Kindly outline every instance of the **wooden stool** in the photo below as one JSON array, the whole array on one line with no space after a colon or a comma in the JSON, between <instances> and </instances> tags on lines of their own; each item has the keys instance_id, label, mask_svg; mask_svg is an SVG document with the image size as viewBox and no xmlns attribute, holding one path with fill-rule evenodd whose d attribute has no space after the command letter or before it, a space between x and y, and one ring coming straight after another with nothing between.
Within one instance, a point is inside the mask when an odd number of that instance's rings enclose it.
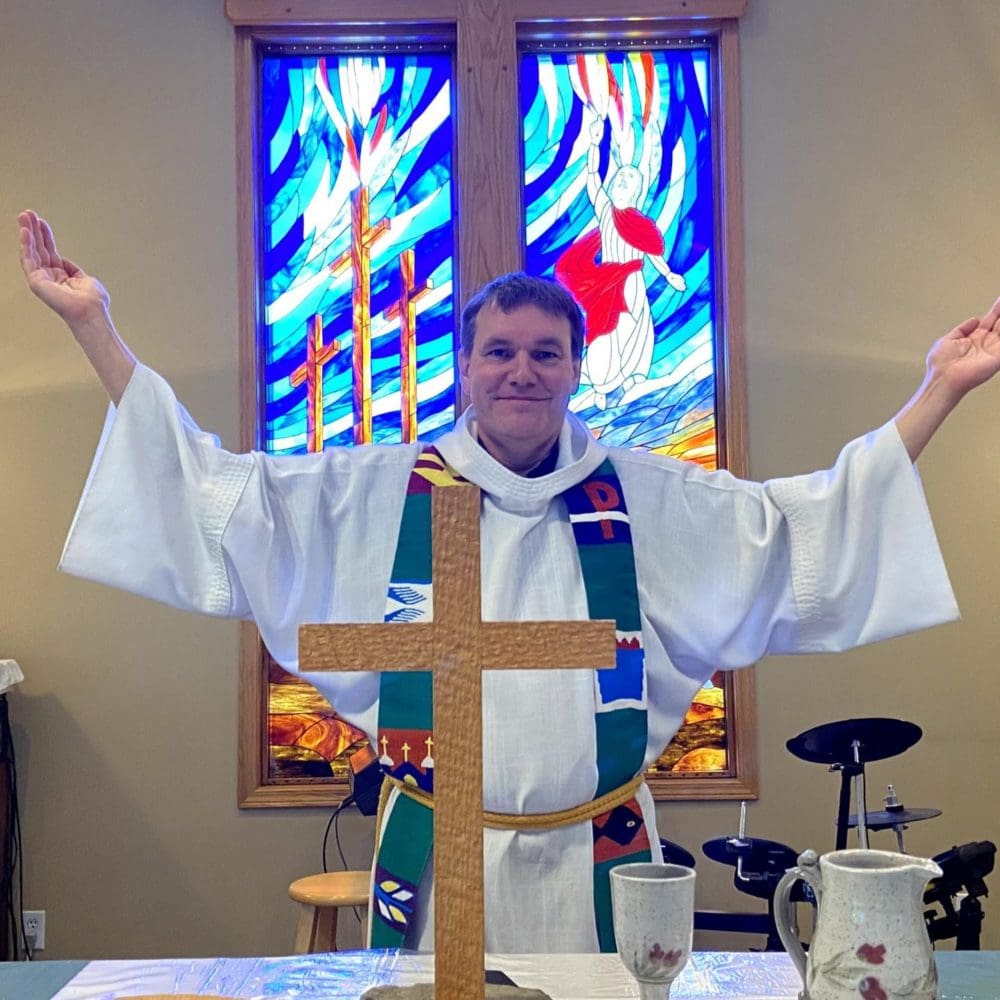
<instances>
[{"instance_id":1,"label":"wooden stool","mask_svg":"<svg viewBox=\"0 0 1000 1000\"><path fill-rule=\"evenodd\" d=\"M295 937L293 954L301 954L317 952L337 951L336 936L339 907L366 906L368 902L370 879L370 871L336 871L304 877L292 882L288 890L289 896L301 905Z\"/></svg>"}]
</instances>

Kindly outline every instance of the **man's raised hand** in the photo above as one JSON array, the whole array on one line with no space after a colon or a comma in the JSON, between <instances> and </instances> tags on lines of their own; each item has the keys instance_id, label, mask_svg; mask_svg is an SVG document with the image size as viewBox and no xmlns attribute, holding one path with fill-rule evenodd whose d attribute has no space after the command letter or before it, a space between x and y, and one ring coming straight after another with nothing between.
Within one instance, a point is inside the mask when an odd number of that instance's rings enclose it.
<instances>
[{"instance_id":1,"label":"man's raised hand","mask_svg":"<svg viewBox=\"0 0 1000 1000\"><path fill-rule=\"evenodd\" d=\"M936 341L927 356L926 375L918 391L896 416L895 420L902 441L911 459L915 461L945 418L969 391L989 380L1000 371L1000 298L985 316L970 318Z\"/></svg>"},{"instance_id":2,"label":"man's raised hand","mask_svg":"<svg viewBox=\"0 0 1000 1000\"><path fill-rule=\"evenodd\" d=\"M32 292L63 319L84 351L112 401L118 404L136 366L136 360L116 332L108 309L110 297L100 282L89 276L75 264L58 253L50 226L33 211L24 211L19 216L20 258L27 282Z\"/></svg>"},{"instance_id":3,"label":"man's raised hand","mask_svg":"<svg viewBox=\"0 0 1000 1000\"><path fill-rule=\"evenodd\" d=\"M20 259L30 290L62 318L73 329L105 314L111 298L100 282L86 274L80 267L58 253L51 228L48 223L31 210L19 214Z\"/></svg>"},{"instance_id":4,"label":"man's raised hand","mask_svg":"<svg viewBox=\"0 0 1000 1000\"><path fill-rule=\"evenodd\" d=\"M958 326L936 342L927 356L928 377L941 380L957 398L993 377L1000 369L1000 298L983 318L973 317Z\"/></svg>"}]
</instances>

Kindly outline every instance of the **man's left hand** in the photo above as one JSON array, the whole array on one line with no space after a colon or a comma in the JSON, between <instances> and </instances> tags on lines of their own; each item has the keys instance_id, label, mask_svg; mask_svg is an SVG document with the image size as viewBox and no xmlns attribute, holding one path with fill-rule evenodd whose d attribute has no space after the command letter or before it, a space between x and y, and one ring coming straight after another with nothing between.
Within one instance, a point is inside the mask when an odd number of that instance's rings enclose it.
<instances>
[{"instance_id":1,"label":"man's left hand","mask_svg":"<svg viewBox=\"0 0 1000 1000\"><path fill-rule=\"evenodd\" d=\"M990 379L1000 371L1000 298L983 318L973 317L955 328L935 343L927 357L928 378L940 381L957 400L970 390Z\"/></svg>"}]
</instances>

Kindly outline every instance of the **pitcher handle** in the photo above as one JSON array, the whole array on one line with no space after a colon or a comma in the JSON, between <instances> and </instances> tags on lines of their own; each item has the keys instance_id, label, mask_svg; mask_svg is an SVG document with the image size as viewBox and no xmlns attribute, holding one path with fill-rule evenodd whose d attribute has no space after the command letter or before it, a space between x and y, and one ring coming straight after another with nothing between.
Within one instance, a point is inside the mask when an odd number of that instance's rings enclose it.
<instances>
[{"instance_id":1,"label":"pitcher handle","mask_svg":"<svg viewBox=\"0 0 1000 1000\"><path fill-rule=\"evenodd\" d=\"M794 867L787 870L776 888L774 899L774 920L781 941L797 970L805 988L806 982L806 954L800 941L792 929L795 923L793 907L790 897L792 889L796 882L806 878L806 874L801 867Z\"/></svg>"}]
</instances>

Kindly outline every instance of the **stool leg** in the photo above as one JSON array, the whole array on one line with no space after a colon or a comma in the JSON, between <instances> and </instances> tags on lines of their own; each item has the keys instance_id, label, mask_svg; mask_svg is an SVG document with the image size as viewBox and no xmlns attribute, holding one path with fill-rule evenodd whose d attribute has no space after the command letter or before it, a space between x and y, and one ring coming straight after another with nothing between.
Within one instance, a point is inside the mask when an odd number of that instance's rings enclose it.
<instances>
[{"instance_id":1,"label":"stool leg","mask_svg":"<svg viewBox=\"0 0 1000 1000\"><path fill-rule=\"evenodd\" d=\"M318 952L332 952L337 951L336 936L339 908L334 906L316 908L316 920L314 926L315 931L312 950Z\"/></svg>"},{"instance_id":2,"label":"stool leg","mask_svg":"<svg viewBox=\"0 0 1000 1000\"><path fill-rule=\"evenodd\" d=\"M300 904L299 915L297 923L293 948L293 954L308 954L313 950L314 928L316 917L316 907L305 904Z\"/></svg>"}]
</instances>

